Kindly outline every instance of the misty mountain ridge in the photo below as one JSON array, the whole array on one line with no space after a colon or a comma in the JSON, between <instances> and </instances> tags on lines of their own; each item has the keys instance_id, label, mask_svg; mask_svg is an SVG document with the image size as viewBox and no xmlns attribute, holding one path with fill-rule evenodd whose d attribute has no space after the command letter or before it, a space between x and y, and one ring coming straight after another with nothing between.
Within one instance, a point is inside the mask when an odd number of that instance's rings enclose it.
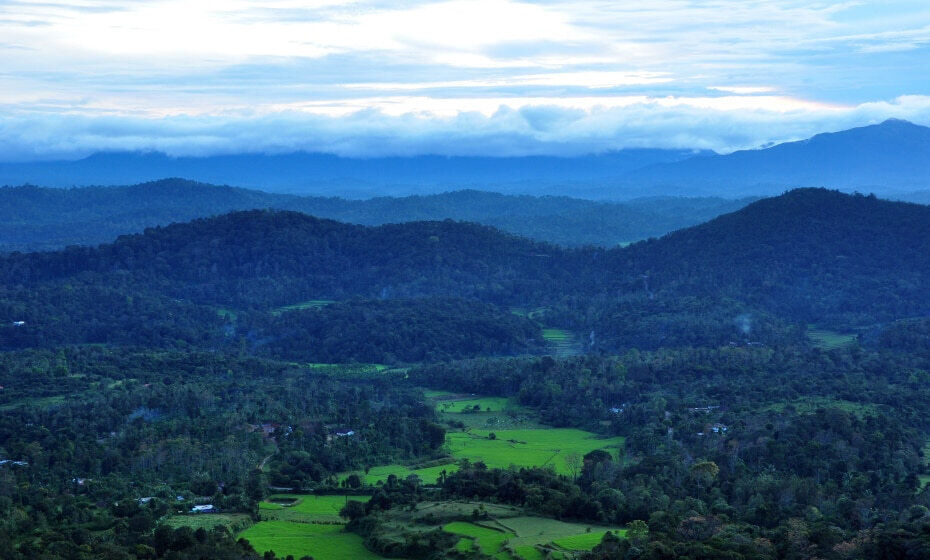
<instances>
[{"instance_id":1,"label":"misty mountain ridge","mask_svg":"<svg viewBox=\"0 0 930 560\"><path fill-rule=\"evenodd\" d=\"M108 242L122 234L140 232L146 228L239 210L270 208L299 211L311 215L364 225L450 219L480 223L529 238L566 246L593 245L609 246L656 236L705 221L720 214L738 209L753 199L729 200L717 198L655 198L631 200L624 203L598 202L566 197L511 195L471 190L401 198L383 197L363 201L328 197L304 197L197 183L178 178L125 187L89 187L69 189L42 188L32 186L0 188L0 251L56 249L70 245L84 245Z\"/></svg>"},{"instance_id":2,"label":"misty mountain ridge","mask_svg":"<svg viewBox=\"0 0 930 560\"><path fill-rule=\"evenodd\" d=\"M786 187L822 186L849 191L857 190L907 198L910 191L930 189L930 128L895 119L883 123L832 133L820 134L805 140L780 144L764 149L736 151L730 154L698 156L678 162L656 164L630 173L626 179L630 185L678 186L693 192L712 192L721 195L751 192L760 194L778 192Z\"/></svg>"},{"instance_id":3,"label":"misty mountain ridge","mask_svg":"<svg viewBox=\"0 0 930 560\"><path fill-rule=\"evenodd\" d=\"M824 133L805 140L723 155L693 150L633 149L575 157L534 156L512 157L433 156L352 158L318 153L298 153L275 155L241 154L200 157L173 157L158 153L99 153L77 161L0 163L0 184L39 184L56 187L88 185L126 185L172 177L294 194L356 198L426 194L469 188L515 194L556 194L582 198L619 200L652 195L740 197L777 194L791 188L810 186L868 192L908 199L913 191L930 190L930 128L899 120L889 120L882 123L831 133Z\"/></svg>"},{"instance_id":4,"label":"misty mountain ridge","mask_svg":"<svg viewBox=\"0 0 930 560\"><path fill-rule=\"evenodd\" d=\"M510 157L448 156L424 155L405 157L352 158L320 153L258 154L219 155L206 157L173 157L159 152L132 152L98 153L76 161L0 163L0 184L15 185L28 183L54 187L127 185L174 177L215 184L226 184L281 193L352 198L367 198L389 195L433 194L454 189L472 188L513 193L545 194L587 192L600 186L606 181L649 164L682 160L700 152L692 150L629 149L603 154L572 157L538 156Z\"/></svg>"}]
</instances>

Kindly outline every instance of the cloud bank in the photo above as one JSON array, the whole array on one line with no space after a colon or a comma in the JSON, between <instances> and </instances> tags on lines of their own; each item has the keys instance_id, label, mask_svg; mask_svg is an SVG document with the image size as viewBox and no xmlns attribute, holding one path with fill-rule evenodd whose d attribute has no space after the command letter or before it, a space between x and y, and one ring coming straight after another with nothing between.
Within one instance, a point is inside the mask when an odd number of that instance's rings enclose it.
<instances>
[{"instance_id":1,"label":"cloud bank","mask_svg":"<svg viewBox=\"0 0 930 560\"><path fill-rule=\"evenodd\" d=\"M528 105L518 108L503 107L488 116L475 110L446 117L411 114L390 115L374 108L337 116L296 111L286 111L248 117L178 115L156 119L124 116L40 115L0 118L0 151L12 159L78 158L99 151L158 151L173 155L205 155L248 152L283 153L298 151L322 152L354 157L427 154L458 155L576 155L639 147L707 149L723 152L759 146L760 131L772 142L799 140L823 131L834 131L881 122L891 116L930 125L930 96L908 96L890 102L868 103L849 108L805 109L778 111L755 109L716 109L684 103L663 103L653 100L612 107L573 108L556 105Z\"/></svg>"},{"instance_id":2,"label":"cloud bank","mask_svg":"<svg viewBox=\"0 0 930 560\"><path fill-rule=\"evenodd\" d=\"M167 0L60 0L53 3L0 0L0 160L77 157L99 150L158 150L177 155L308 150L358 156L396 154L577 154L633 147L682 147L726 152L899 117L929 125L927 97L930 93L930 10L922 0L875 2L775 0L656 0L651 2L467 0L428 1L228 0L220 3Z\"/></svg>"}]
</instances>

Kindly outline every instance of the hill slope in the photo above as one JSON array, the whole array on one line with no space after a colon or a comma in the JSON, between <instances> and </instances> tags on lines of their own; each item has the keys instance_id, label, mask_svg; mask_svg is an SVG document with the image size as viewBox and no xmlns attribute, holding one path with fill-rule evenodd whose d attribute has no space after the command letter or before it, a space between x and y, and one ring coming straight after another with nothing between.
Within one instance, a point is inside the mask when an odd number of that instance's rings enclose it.
<instances>
[{"instance_id":1,"label":"hill slope","mask_svg":"<svg viewBox=\"0 0 930 560\"><path fill-rule=\"evenodd\" d=\"M659 240L639 243L613 254L616 269L648 275L651 289L661 292L724 296L752 303L798 320L828 320L851 323L930 313L930 207L850 195L822 189L799 189L777 197L758 201L741 210L717 218L705 224L670 234Z\"/></svg>"}]
</instances>

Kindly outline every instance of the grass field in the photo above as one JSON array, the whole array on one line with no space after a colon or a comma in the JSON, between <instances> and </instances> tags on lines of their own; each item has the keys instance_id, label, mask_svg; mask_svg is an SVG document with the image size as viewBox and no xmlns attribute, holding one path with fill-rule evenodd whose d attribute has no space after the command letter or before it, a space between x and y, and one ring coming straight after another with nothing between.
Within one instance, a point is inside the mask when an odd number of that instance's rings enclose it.
<instances>
[{"instance_id":1,"label":"grass field","mask_svg":"<svg viewBox=\"0 0 930 560\"><path fill-rule=\"evenodd\" d=\"M321 525L283 521L264 521L256 524L238 535L248 540L255 550L262 554L266 551L273 550L278 557L283 558L289 554L297 558L307 555L311 556L316 560L380 560L381 557L365 548L361 537L352 533L345 532L341 525Z\"/></svg>"},{"instance_id":2,"label":"grass field","mask_svg":"<svg viewBox=\"0 0 930 560\"><path fill-rule=\"evenodd\" d=\"M494 431L495 439L489 439L490 430L474 430L468 433L456 432L448 434L447 441L452 455L457 459L467 458L471 461L482 461L490 468L506 468L512 464L518 466L553 466L559 474L571 474L564 457L572 453L583 455L596 449L604 449L617 448L623 444L623 438L619 437L601 439L592 433L575 429L552 428L550 429L533 429L499 430Z\"/></svg>"},{"instance_id":3,"label":"grass field","mask_svg":"<svg viewBox=\"0 0 930 560\"><path fill-rule=\"evenodd\" d=\"M591 550L600 543L607 531L601 530L557 539L552 542L562 548L570 550Z\"/></svg>"},{"instance_id":4,"label":"grass field","mask_svg":"<svg viewBox=\"0 0 930 560\"><path fill-rule=\"evenodd\" d=\"M919 488L923 488L929 484L930 484L930 475L918 475L919 484Z\"/></svg>"},{"instance_id":5,"label":"grass field","mask_svg":"<svg viewBox=\"0 0 930 560\"><path fill-rule=\"evenodd\" d=\"M451 432L447 434L447 446L455 460L483 461L489 468L506 468L512 465L519 467L533 467L550 465L560 474L572 474L564 458L574 452L581 456L596 449L615 449L623 445L623 437L601 438L592 433L576 429L548 428L544 429L505 429L499 430L477 429L467 432ZM396 464L372 467L367 474L359 472L365 484L374 485L379 481L384 482L391 473L401 479L415 473L425 483L435 483L443 469L450 473L458 469L456 463L419 468ZM487 437L492 431L496 437L493 441Z\"/></svg>"},{"instance_id":6,"label":"grass field","mask_svg":"<svg viewBox=\"0 0 930 560\"><path fill-rule=\"evenodd\" d=\"M259 503L260 512L263 518L286 521L319 522L342 522L339 513L348 500L367 502L371 497L367 495L346 496L336 495L328 495L324 496L289 494L276 494ZM293 505L282 505L274 500L294 500Z\"/></svg>"},{"instance_id":7,"label":"grass field","mask_svg":"<svg viewBox=\"0 0 930 560\"><path fill-rule=\"evenodd\" d=\"M219 526L226 527L231 533L235 533L244 529L249 526L252 522L251 518L246 514L199 514L195 515L174 515L164 518L161 522L173 528L188 527L194 530L201 528L209 530Z\"/></svg>"},{"instance_id":8,"label":"grass field","mask_svg":"<svg viewBox=\"0 0 930 560\"><path fill-rule=\"evenodd\" d=\"M574 334L568 331L562 329L548 328L544 328L542 333L544 338L554 350L555 355L560 356L568 356L580 353L580 344Z\"/></svg>"},{"instance_id":9,"label":"grass field","mask_svg":"<svg viewBox=\"0 0 930 560\"><path fill-rule=\"evenodd\" d=\"M437 402L436 407L438 411L449 413L465 413L464 410L472 410L477 406L479 411L490 412L502 412L508 405L512 405L512 400L507 398L499 397L482 397L457 400L441 400Z\"/></svg>"},{"instance_id":10,"label":"grass field","mask_svg":"<svg viewBox=\"0 0 930 560\"><path fill-rule=\"evenodd\" d=\"M857 339L856 334L845 334L829 330L816 328L814 325L808 325L807 332L808 338L819 348L826 350L831 350L849 346L855 343Z\"/></svg>"}]
</instances>

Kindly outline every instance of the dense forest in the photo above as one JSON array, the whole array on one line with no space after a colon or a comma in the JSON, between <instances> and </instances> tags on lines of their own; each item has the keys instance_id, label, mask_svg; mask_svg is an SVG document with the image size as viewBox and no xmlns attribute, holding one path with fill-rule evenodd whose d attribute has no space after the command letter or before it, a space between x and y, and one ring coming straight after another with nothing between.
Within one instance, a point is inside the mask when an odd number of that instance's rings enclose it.
<instances>
[{"instance_id":1,"label":"dense forest","mask_svg":"<svg viewBox=\"0 0 930 560\"><path fill-rule=\"evenodd\" d=\"M591 560L633 558L808 559L923 558L930 556L930 325L930 237L930 208L806 188L757 202L707 223L623 248L565 248L451 220L368 226L346 224L289 211L251 210L145 230L100 246L0 255L0 558L104 559L275 558L239 535L266 522L276 492L347 496L340 522L372 555L412 559L501 557L509 552L463 548L461 539L417 508L442 502L476 504L454 522L481 521L490 508L517 508L528 517L579 525L621 527L571 555ZM568 446L584 434L612 446L561 453L529 465L517 461L533 431L562 430ZM191 514L194 507L216 508L238 525L193 528L214 513ZM468 454L493 442L506 446L502 458Z\"/></svg>"}]
</instances>

